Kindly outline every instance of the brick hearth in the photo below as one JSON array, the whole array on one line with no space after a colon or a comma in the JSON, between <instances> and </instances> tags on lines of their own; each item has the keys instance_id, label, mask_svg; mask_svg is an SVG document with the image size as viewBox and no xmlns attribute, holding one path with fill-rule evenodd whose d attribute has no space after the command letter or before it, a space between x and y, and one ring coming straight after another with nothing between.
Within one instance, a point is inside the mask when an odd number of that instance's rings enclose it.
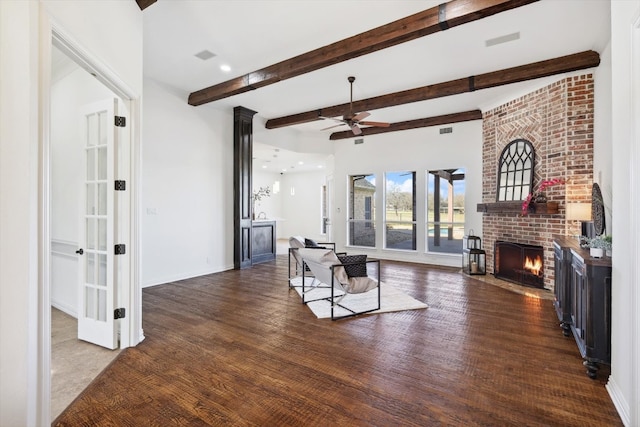
<instances>
[{"instance_id":1,"label":"brick hearth","mask_svg":"<svg viewBox=\"0 0 640 427\"><path fill-rule=\"evenodd\" d=\"M544 288L554 290L553 235L566 235L568 226L565 219L565 207L567 202L576 201L590 202L593 177L593 140L594 86L592 74L566 78L487 112L483 113L483 203L496 202L498 160L503 149L511 141L522 138L532 142L536 152L534 176L534 189L543 179L563 178L567 184L550 187L546 192L548 200L559 202L559 214L530 214L523 216L518 213L483 213L483 247L486 251L487 273L493 273L493 253L495 240L502 240L525 244L538 245L544 247Z\"/></svg>"}]
</instances>

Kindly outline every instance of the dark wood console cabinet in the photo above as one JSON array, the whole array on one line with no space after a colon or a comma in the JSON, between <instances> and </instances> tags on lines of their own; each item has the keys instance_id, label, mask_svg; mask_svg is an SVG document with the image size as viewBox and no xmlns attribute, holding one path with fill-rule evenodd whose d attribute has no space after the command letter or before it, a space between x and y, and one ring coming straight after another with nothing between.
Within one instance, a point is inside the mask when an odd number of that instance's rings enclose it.
<instances>
[{"instance_id":1,"label":"dark wood console cabinet","mask_svg":"<svg viewBox=\"0 0 640 427\"><path fill-rule=\"evenodd\" d=\"M274 221L261 220L252 222L252 245L251 243L252 252L251 263L255 264L275 260L276 258L276 222Z\"/></svg>"},{"instance_id":2,"label":"dark wood console cabinet","mask_svg":"<svg viewBox=\"0 0 640 427\"><path fill-rule=\"evenodd\" d=\"M567 337L571 335L571 306L572 296L570 283L571 275L571 249L567 246L563 246L558 240L554 240L554 269L555 273L554 284L554 305L563 333Z\"/></svg>"},{"instance_id":3,"label":"dark wood console cabinet","mask_svg":"<svg viewBox=\"0 0 640 427\"><path fill-rule=\"evenodd\" d=\"M596 378L599 364L611 364L611 258L594 259L590 256L589 251L581 248L575 239L561 237L554 240L556 272L556 296L555 307L565 335L568 322L587 369L587 375L591 378Z\"/></svg>"}]
</instances>

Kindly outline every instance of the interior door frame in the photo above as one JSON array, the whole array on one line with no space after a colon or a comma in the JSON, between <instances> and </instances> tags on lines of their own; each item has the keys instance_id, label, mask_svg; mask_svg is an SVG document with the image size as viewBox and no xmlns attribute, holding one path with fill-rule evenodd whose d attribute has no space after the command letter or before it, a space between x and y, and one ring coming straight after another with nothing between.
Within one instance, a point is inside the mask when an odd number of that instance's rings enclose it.
<instances>
[{"instance_id":1,"label":"interior door frame","mask_svg":"<svg viewBox=\"0 0 640 427\"><path fill-rule=\"evenodd\" d=\"M327 220L326 229L326 240L331 242L335 241L333 235L333 214L334 182L334 178L333 173L326 176L325 180L326 190L326 216Z\"/></svg>"},{"instance_id":2,"label":"interior door frame","mask_svg":"<svg viewBox=\"0 0 640 427\"><path fill-rule=\"evenodd\" d=\"M126 317L121 320L121 348L134 346L144 339L142 324L142 296L140 283L140 214L140 202L137 187L140 175L140 138L141 94L136 92L115 74L110 67L84 48L78 41L69 34L46 13L41 13L39 29L40 122L39 127L40 140L39 167L39 210L38 251L40 260L38 272L39 289L38 306L38 372L33 374L39 378L35 383L35 420L38 425L50 425L52 420L50 411L51 389L50 373L51 365L51 287L50 273L51 269L50 184L50 169L51 155L50 151L51 65L52 46L54 44L83 68L94 76L121 99L129 113L129 164L126 173L128 196L125 208L129 221L125 232L127 236L117 236L126 240L127 246L127 259L126 286L119 294L118 306L127 308Z\"/></svg>"}]
</instances>

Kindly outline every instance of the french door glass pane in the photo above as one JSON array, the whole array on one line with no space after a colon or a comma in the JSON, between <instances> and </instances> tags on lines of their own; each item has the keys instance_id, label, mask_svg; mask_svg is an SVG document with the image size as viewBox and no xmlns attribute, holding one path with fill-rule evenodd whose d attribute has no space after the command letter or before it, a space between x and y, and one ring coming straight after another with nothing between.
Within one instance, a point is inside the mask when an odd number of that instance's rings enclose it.
<instances>
[{"instance_id":1,"label":"french door glass pane","mask_svg":"<svg viewBox=\"0 0 640 427\"><path fill-rule=\"evenodd\" d=\"M96 249L96 220L93 218L86 218L86 248L90 250Z\"/></svg>"},{"instance_id":2,"label":"french door glass pane","mask_svg":"<svg viewBox=\"0 0 640 427\"><path fill-rule=\"evenodd\" d=\"M107 184L105 183L101 183L99 184L98 185L98 210L97 214L100 215L106 215L107 213Z\"/></svg>"},{"instance_id":3,"label":"french door glass pane","mask_svg":"<svg viewBox=\"0 0 640 427\"><path fill-rule=\"evenodd\" d=\"M98 134L97 130L98 124L98 118L96 114L91 115L87 116L87 146L96 146L98 142L97 138Z\"/></svg>"},{"instance_id":4,"label":"french door glass pane","mask_svg":"<svg viewBox=\"0 0 640 427\"><path fill-rule=\"evenodd\" d=\"M105 146L98 149L98 175L97 180L107 180L107 147Z\"/></svg>"},{"instance_id":5,"label":"french door glass pane","mask_svg":"<svg viewBox=\"0 0 640 427\"><path fill-rule=\"evenodd\" d=\"M98 219L98 250L102 251L106 251L107 239L107 222L106 218L100 218L102 219Z\"/></svg>"},{"instance_id":6,"label":"french door glass pane","mask_svg":"<svg viewBox=\"0 0 640 427\"><path fill-rule=\"evenodd\" d=\"M85 289L85 317L92 319L96 319L96 288L86 286Z\"/></svg>"},{"instance_id":7,"label":"french door glass pane","mask_svg":"<svg viewBox=\"0 0 640 427\"><path fill-rule=\"evenodd\" d=\"M107 145L107 112L106 111L99 113L99 127L98 131L99 139L99 143L102 147L103 146Z\"/></svg>"},{"instance_id":8,"label":"french door glass pane","mask_svg":"<svg viewBox=\"0 0 640 427\"><path fill-rule=\"evenodd\" d=\"M104 286L103 287L107 285L107 255L105 254L99 254L98 256L99 266L98 277L98 281L97 285L102 286Z\"/></svg>"},{"instance_id":9,"label":"french door glass pane","mask_svg":"<svg viewBox=\"0 0 640 427\"><path fill-rule=\"evenodd\" d=\"M97 291L98 301L97 320L102 322L106 321L107 294L105 289L98 289Z\"/></svg>"},{"instance_id":10,"label":"french door glass pane","mask_svg":"<svg viewBox=\"0 0 640 427\"><path fill-rule=\"evenodd\" d=\"M91 183L86 183L86 215L96 215L95 184Z\"/></svg>"},{"instance_id":11,"label":"french door glass pane","mask_svg":"<svg viewBox=\"0 0 640 427\"><path fill-rule=\"evenodd\" d=\"M95 171L95 167L96 149L94 148L89 148L86 150L86 154L87 160L86 158L87 166L86 164L87 170L87 181L94 181L96 178Z\"/></svg>"},{"instance_id":12,"label":"french door glass pane","mask_svg":"<svg viewBox=\"0 0 640 427\"><path fill-rule=\"evenodd\" d=\"M96 283L95 278L95 254L90 252L86 254L86 277L85 279L87 284L94 284Z\"/></svg>"}]
</instances>

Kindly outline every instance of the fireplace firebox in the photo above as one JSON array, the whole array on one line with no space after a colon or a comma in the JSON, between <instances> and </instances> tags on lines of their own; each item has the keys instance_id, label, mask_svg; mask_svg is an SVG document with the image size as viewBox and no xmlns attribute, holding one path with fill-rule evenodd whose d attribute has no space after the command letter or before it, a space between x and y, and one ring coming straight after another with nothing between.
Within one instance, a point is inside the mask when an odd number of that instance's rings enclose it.
<instances>
[{"instance_id":1,"label":"fireplace firebox","mask_svg":"<svg viewBox=\"0 0 640 427\"><path fill-rule=\"evenodd\" d=\"M544 288L544 268L543 264L544 254L542 246L538 246L502 241L496 241L494 249L494 277L502 279L526 286L538 288Z\"/></svg>"}]
</instances>

